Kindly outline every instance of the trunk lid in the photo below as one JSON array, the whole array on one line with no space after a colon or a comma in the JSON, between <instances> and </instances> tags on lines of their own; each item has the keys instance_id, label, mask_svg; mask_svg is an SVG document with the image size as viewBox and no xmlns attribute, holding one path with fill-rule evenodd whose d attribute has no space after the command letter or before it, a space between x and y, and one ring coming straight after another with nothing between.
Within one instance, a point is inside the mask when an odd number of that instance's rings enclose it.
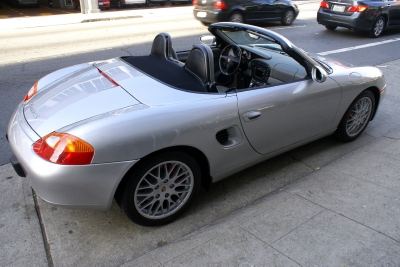
<instances>
[{"instance_id":1,"label":"trunk lid","mask_svg":"<svg viewBox=\"0 0 400 267\"><path fill-rule=\"evenodd\" d=\"M130 106L139 104L139 102L135 99L122 88L115 85L100 73L97 68L91 66L82 71L71 74L68 70L63 78L61 77L41 90L31 99L24 105L24 114L27 121L35 132L40 136L46 135L61 128L103 113Z\"/></svg>"}]
</instances>

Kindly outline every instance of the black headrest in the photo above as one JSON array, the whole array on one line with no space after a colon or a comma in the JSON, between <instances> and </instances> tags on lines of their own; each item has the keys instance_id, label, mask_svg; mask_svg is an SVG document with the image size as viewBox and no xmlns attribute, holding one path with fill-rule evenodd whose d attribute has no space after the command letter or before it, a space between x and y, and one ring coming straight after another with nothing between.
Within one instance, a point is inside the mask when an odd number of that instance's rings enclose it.
<instances>
[{"instance_id":1,"label":"black headrest","mask_svg":"<svg viewBox=\"0 0 400 267\"><path fill-rule=\"evenodd\" d=\"M151 54L150 55L167 59L170 58L177 59L176 53L175 52L172 47L172 41L170 35L167 33L159 33L154 39L151 50Z\"/></svg>"},{"instance_id":2,"label":"black headrest","mask_svg":"<svg viewBox=\"0 0 400 267\"><path fill-rule=\"evenodd\" d=\"M212 51L210 47L206 45L195 45L190 52L188 56L184 67L193 73L205 83L205 84L214 83L214 64L213 55Z\"/></svg>"}]
</instances>

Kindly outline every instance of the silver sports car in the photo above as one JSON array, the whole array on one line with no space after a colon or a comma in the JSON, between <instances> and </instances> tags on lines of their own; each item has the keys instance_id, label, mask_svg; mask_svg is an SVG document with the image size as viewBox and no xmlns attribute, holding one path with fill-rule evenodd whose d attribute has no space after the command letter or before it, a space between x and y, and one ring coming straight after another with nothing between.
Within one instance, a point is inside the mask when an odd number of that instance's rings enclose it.
<instances>
[{"instance_id":1,"label":"silver sports car","mask_svg":"<svg viewBox=\"0 0 400 267\"><path fill-rule=\"evenodd\" d=\"M56 205L79 209L102 210L109 208L114 198L126 215L136 223L150 226L168 223L180 216L193 200L200 186L207 186L255 164L294 148L332 134L344 142L356 140L374 117L385 92L386 84L382 72L374 67L356 67L329 58L308 54L277 33L262 28L236 23L216 23L208 28L212 35L200 37L202 44L196 45L189 51L174 52L170 35L162 33L155 37L150 55L121 57L108 60L81 64L55 71L36 82L14 112L8 127L8 139L14 154L10 160L19 175L27 178L31 186L41 198Z\"/></svg>"}]
</instances>

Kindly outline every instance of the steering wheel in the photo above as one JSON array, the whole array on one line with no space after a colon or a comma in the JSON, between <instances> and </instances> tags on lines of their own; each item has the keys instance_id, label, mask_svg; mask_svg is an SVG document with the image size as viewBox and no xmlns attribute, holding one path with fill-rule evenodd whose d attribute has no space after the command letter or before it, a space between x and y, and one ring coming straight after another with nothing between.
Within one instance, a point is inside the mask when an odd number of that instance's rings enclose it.
<instances>
[{"instance_id":1,"label":"steering wheel","mask_svg":"<svg viewBox=\"0 0 400 267\"><path fill-rule=\"evenodd\" d=\"M222 74L227 75L231 75L235 73L239 68L241 61L242 51L238 45L234 44L230 44L225 47L222 51L219 60L219 66L222 73Z\"/></svg>"}]
</instances>

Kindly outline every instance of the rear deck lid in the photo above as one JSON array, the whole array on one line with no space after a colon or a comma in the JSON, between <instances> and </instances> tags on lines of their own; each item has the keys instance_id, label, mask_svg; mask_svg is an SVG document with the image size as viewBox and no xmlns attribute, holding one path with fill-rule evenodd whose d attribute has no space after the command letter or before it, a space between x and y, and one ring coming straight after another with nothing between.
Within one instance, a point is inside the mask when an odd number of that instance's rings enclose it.
<instances>
[{"instance_id":1,"label":"rear deck lid","mask_svg":"<svg viewBox=\"0 0 400 267\"><path fill-rule=\"evenodd\" d=\"M88 68L84 73L80 72L73 75L61 83L53 83L55 84L39 91L33 98L28 101L24 107L24 114L27 121L35 132L41 136L46 135L61 128L97 115L130 106L139 104L139 102L123 89L119 86L113 83L100 73L98 69L92 66Z\"/></svg>"}]
</instances>

